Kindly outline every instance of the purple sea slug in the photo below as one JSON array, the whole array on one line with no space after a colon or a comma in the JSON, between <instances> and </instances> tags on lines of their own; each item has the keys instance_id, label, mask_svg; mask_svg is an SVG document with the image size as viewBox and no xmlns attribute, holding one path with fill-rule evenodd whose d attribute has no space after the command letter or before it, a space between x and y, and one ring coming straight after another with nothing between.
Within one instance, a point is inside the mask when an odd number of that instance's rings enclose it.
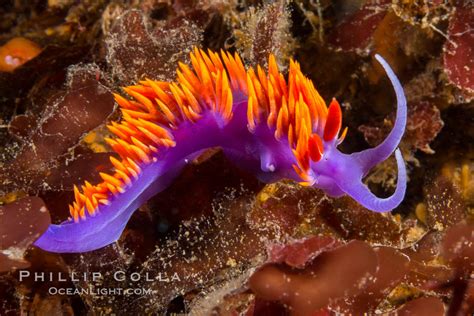
<instances>
[{"instance_id":1,"label":"purple sea slug","mask_svg":"<svg viewBox=\"0 0 474 316\"><path fill-rule=\"evenodd\" d=\"M274 56L270 54L267 73L260 67L246 70L239 56L225 52L217 53L195 49L191 54L192 68L180 62L175 83L145 80L136 85L123 88L131 100L115 94L115 99L122 109L121 122L113 122L107 127L118 137L105 139L121 159L110 158L115 168L113 174L101 173L102 182L94 185L86 181L80 188L74 187L75 201L69 206L71 217L60 225L51 225L34 245L51 252L72 253L92 251L115 242L120 236L133 212L155 194L165 189L187 163L208 147L220 147L228 158L240 167L252 172L263 182L270 183L285 178L298 181L303 185L319 188L332 197L348 195L365 207L376 212L387 212L398 206L404 198L406 187L406 169L401 153L397 147L405 130L407 110L405 96L399 81L389 66L380 55L375 56L386 72L394 88L397 99L397 116L393 129L385 140L377 147L351 154L344 154L336 148L344 139L347 128L341 133L342 115L339 103L333 98L328 108L310 80L303 75L297 62L291 61L287 80L279 71ZM374 195L361 180L372 167L388 158L394 151L398 168L398 180L394 194L386 199Z\"/></svg>"}]
</instances>

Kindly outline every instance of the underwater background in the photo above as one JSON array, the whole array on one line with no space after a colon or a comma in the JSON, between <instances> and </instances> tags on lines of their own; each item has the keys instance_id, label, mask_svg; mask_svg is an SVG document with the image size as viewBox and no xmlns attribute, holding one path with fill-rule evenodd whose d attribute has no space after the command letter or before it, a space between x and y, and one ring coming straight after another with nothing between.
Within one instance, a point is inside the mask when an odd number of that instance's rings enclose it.
<instances>
[{"instance_id":1,"label":"underwater background","mask_svg":"<svg viewBox=\"0 0 474 316\"><path fill-rule=\"evenodd\" d=\"M349 315L397 313L401 315L473 315L474 308L474 2L469 0L377 0L240 1L144 0L78 1L68 0L0 1L0 315L190 314L195 315ZM395 97L389 82L373 55L378 54L387 60L402 83L408 102L407 129L400 145L408 172L407 192L403 203L390 213L377 213L367 210L349 197L329 198L322 191L285 180L265 186L252 175L234 166L218 148L206 151L189 164L169 188L155 196L134 213L119 241L104 248L81 254L53 254L31 245L51 223L59 223L69 216L67 205L74 199L73 184L100 181L99 173L112 170L106 124L121 117L112 93L146 78L174 82L179 61L190 65L189 53L195 47L238 52L247 66L267 68L268 54L273 53L284 74L291 58L299 62L303 73L311 79L327 104L334 97L340 101L347 136L339 149L348 154L378 145L391 130L395 117ZM390 196L398 179L394 156L370 171L364 182L379 196Z\"/></svg>"}]
</instances>

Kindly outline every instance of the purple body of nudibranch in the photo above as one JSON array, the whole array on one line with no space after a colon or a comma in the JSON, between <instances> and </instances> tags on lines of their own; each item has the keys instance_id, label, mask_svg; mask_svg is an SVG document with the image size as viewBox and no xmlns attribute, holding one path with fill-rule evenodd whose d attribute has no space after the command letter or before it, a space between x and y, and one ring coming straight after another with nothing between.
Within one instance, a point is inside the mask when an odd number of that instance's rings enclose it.
<instances>
[{"instance_id":1,"label":"purple body of nudibranch","mask_svg":"<svg viewBox=\"0 0 474 316\"><path fill-rule=\"evenodd\" d=\"M284 178L300 181L300 177L293 168L297 161L286 138L275 139L275 130L264 124L258 124L254 130L249 131L247 113L247 96L238 92L233 95L232 118L227 122L217 112L207 111L196 122L184 121L172 131L176 146L165 149L156 154L154 162L143 166L139 177L122 193L113 198L109 205L102 205L94 216L78 222L70 220L58 225L51 225L45 233L35 242L36 246L52 252L86 252L103 247L116 241L120 235L134 211L154 195L165 189L179 173L182 168L198 153L208 148L221 147L228 158L240 167L252 172L261 180L267 183L275 182ZM379 55L375 56L385 70L394 88L397 99L397 116L393 129L387 138L377 147L351 154L343 154L336 148L339 140L323 141L324 153L319 162L310 161L311 186L321 189L330 196L336 197L347 194L368 209L378 212L390 211L402 202L406 187L406 172L404 162L400 152L397 148L405 129L407 111L405 97L400 83L389 66ZM389 198L377 198L361 180L372 167L388 158L395 151L398 169L398 180L395 192Z\"/></svg>"}]
</instances>

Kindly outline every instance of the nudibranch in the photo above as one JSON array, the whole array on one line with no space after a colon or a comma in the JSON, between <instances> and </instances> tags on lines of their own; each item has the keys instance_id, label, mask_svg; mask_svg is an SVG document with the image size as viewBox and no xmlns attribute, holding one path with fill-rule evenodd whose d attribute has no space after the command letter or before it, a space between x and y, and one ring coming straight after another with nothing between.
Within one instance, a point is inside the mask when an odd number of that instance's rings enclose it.
<instances>
[{"instance_id":1,"label":"nudibranch","mask_svg":"<svg viewBox=\"0 0 474 316\"><path fill-rule=\"evenodd\" d=\"M115 99L122 111L121 122L112 122L108 127L116 137L105 139L121 159L110 158L115 170L112 174L100 173L103 181L94 185L86 181L80 188L74 187L75 201L69 206L71 217L60 225L52 225L34 244L44 250L62 253L91 251L113 243L119 238L133 212L155 194L165 189L187 163L207 148L220 147L229 159L240 167L252 172L261 180L268 183L285 178L298 181L303 185L319 188L333 198L347 194L366 208L378 212L390 211L402 202L406 188L406 172L402 155L397 147L405 130L406 120L406 100L399 80L382 57L375 56L386 72L394 88L397 99L397 114L393 129L384 141L377 147L351 154L343 154L337 148L346 135L347 128L341 132L342 114L339 103L333 98L328 108L310 79L304 76L297 61L290 61L287 78L279 71L274 55L269 56L267 73L261 67L246 69L239 55L223 51L219 53L195 49L190 55L192 67L179 62L176 82L165 82L146 79L135 85L123 88L129 99L115 93ZM372 167L388 158L394 151L398 168L398 178L395 191L389 198L377 198L361 180Z\"/></svg>"}]
</instances>

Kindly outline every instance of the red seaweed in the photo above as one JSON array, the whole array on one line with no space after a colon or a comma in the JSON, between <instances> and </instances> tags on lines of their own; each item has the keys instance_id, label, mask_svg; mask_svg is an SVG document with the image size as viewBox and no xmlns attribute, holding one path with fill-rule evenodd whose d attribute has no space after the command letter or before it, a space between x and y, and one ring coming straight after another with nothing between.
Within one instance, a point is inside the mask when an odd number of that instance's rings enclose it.
<instances>
[{"instance_id":1,"label":"red seaweed","mask_svg":"<svg viewBox=\"0 0 474 316\"><path fill-rule=\"evenodd\" d=\"M443 57L444 68L450 82L464 90L472 96L474 92L474 49L472 44L474 41L474 5L471 1L456 1L456 7L450 22L447 35L448 38L445 43Z\"/></svg>"},{"instance_id":2,"label":"red seaweed","mask_svg":"<svg viewBox=\"0 0 474 316\"><path fill-rule=\"evenodd\" d=\"M337 48L346 51L357 51L365 53L372 41L372 36L379 24L385 16L389 7L390 1L375 1L369 0L361 8L348 16L344 16L341 21L328 36L328 43Z\"/></svg>"},{"instance_id":3,"label":"red seaweed","mask_svg":"<svg viewBox=\"0 0 474 316\"><path fill-rule=\"evenodd\" d=\"M0 207L0 240L0 272L4 271L8 271L15 268L24 268L29 266L29 263L25 261L23 257L28 248L47 228L51 222L48 210L41 199L37 197L24 197L22 199Z\"/></svg>"},{"instance_id":4,"label":"red seaweed","mask_svg":"<svg viewBox=\"0 0 474 316\"><path fill-rule=\"evenodd\" d=\"M97 76L100 72L96 67L76 68L71 71L67 88L62 92L48 100L48 105L44 110L41 117L37 119L37 127L30 131L29 135L22 145L18 153L11 162L7 162L3 169L1 188L4 191L15 186L29 186L36 191L43 181L45 176L49 174L49 169L55 165L57 158L67 154L67 151L78 144L81 137L91 130L104 123L104 121L113 110L113 101L112 96L108 89L98 81ZM8 178L8 182L4 181Z\"/></svg>"},{"instance_id":5,"label":"red seaweed","mask_svg":"<svg viewBox=\"0 0 474 316\"><path fill-rule=\"evenodd\" d=\"M434 105L427 101L422 101L411 105L408 109L408 116L406 132L402 140L402 143L411 150L420 150L426 153L434 153L430 146L430 144L436 137L444 125L438 108ZM363 133L366 140L371 146L378 144L381 140L385 138L391 128L392 123L394 119L392 114L390 122L378 123L374 126L361 125L358 129Z\"/></svg>"}]
</instances>

